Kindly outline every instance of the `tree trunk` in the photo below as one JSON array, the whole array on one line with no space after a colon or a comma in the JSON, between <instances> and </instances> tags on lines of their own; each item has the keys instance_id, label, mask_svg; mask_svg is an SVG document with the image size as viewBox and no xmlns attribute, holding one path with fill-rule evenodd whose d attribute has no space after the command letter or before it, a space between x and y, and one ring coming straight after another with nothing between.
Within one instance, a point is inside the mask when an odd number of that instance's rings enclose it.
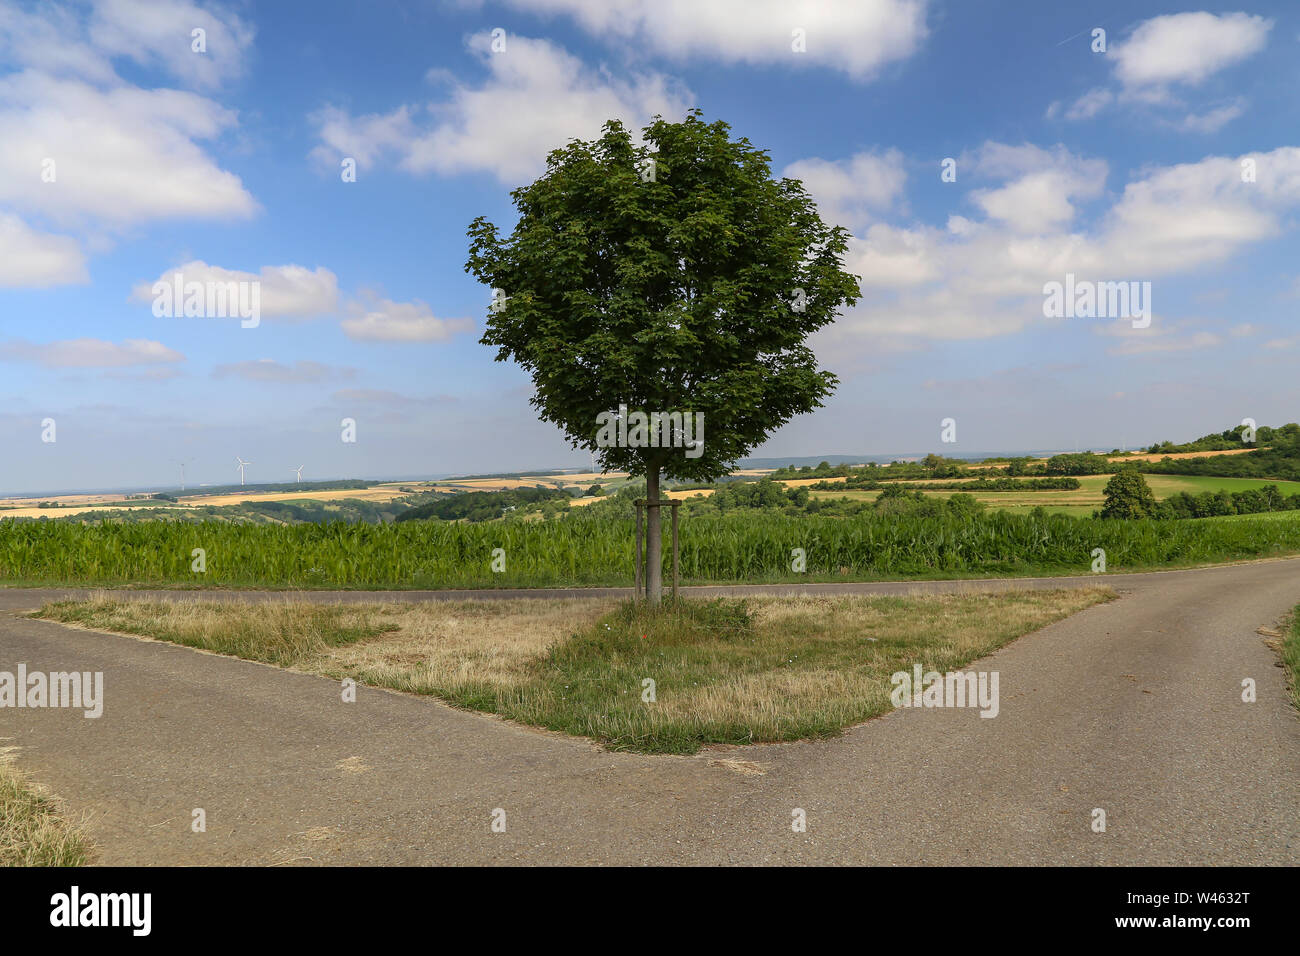
<instances>
[{"instance_id":1,"label":"tree trunk","mask_svg":"<svg viewBox=\"0 0 1300 956\"><path fill-rule=\"evenodd\" d=\"M648 511L646 555L646 597L648 606L659 606L662 598L662 573L660 508L651 506ZM647 467L647 500L652 503L657 503L660 497L659 482L660 477L658 465L655 463Z\"/></svg>"}]
</instances>

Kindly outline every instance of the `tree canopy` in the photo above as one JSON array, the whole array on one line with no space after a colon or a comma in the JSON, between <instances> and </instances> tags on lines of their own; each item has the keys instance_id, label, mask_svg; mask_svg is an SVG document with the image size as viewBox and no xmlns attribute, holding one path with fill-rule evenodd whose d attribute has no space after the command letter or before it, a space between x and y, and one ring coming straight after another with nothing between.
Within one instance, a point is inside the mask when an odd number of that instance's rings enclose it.
<instances>
[{"instance_id":1,"label":"tree canopy","mask_svg":"<svg viewBox=\"0 0 1300 956\"><path fill-rule=\"evenodd\" d=\"M859 297L857 279L842 269L848 232L822 222L813 201L799 181L771 178L769 156L743 138L733 140L725 122L705 123L694 110L679 124L655 118L637 141L619 121L609 121L597 141L573 141L549 155L545 174L511 193L519 219L508 239L482 216L471 223L468 270L496 291L482 342L531 372L539 418L560 425L574 446L595 451L606 470L622 470L692 480L714 479L793 417L819 407L838 381L821 368L804 340ZM622 405L633 412L703 414L704 447L691 458L679 447L597 447L598 418Z\"/></svg>"}]
</instances>

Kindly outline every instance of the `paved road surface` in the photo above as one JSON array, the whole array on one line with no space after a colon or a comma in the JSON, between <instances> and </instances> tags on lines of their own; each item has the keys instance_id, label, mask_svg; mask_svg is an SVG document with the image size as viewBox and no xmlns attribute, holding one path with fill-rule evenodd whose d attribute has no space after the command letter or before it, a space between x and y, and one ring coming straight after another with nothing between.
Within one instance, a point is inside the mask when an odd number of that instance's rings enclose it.
<instances>
[{"instance_id":1,"label":"paved road surface","mask_svg":"<svg viewBox=\"0 0 1300 956\"><path fill-rule=\"evenodd\" d=\"M900 710L827 741L736 748L687 758L610 754L587 743L452 709L433 700L362 687L350 705L331 681L160 643L74 630L17 616L56 592L0 590L0 669L104 671L106 712L96 721L68 711L0 709L0 746L17 746L17 761L87 818L105 864L721 864L832 863L903 864L1300 864L1300 722L1285 699L1284 674L1256 628L1273 624L1300 599L1300 559L1201 570L1105 576L1122 596L1020 640L969 668L1000 672L1001 715L981 720L976 710ZM1062 579L1031 581L823 586L815 589L878 593L1061 585ZM765 775L746 775L712 761L735 757L765 765ZM1258 702L1241 702L1241 680L1257 681ZM191 832L192 809L206 809L207 833ZM1094 807L1107 811L1107 832L1089 829ZM489 824L494 808L505 810L506 832L492 833ZM791 832L793 809L806 811L807 833Z\"/></svg>"}]
</instances>

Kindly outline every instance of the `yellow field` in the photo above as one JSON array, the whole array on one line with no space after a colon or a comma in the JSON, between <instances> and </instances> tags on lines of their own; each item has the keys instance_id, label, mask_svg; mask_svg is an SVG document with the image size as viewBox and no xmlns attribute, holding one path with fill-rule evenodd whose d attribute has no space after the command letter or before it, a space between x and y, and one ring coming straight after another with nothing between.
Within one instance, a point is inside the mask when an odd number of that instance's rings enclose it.
<instances>
[{"instance_id":1,"label":"yellow field","mask_svg":"<svg viewBox=\"0 0 1300 956\"><path fill-rule=\"evenodd\" d=\"M302 500L331 501L346 499L382 502L405 496L396 484L362 489L269 493L245 494L237 493L210 496L187 495L179 499L182 505L197 506L222 506L254 502ZM428 487L418 483L402 483L401 487L424 490Z\"/></svg>"}]
</instances>

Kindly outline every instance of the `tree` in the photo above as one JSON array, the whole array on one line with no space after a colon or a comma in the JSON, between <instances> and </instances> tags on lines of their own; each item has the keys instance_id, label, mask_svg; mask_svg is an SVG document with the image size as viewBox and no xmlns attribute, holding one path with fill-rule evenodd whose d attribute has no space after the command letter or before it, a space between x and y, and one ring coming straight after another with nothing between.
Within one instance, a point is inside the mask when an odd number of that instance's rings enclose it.
<instances>
[{"instance_id":1,"label":"tree","mask_svg":"<svg viewBox=\"0 0 1300 956\"><path fill-rule=\"evenodd\" d=\"M800 181L771 178L769 156L742 138L734 141L725 122L705 123L694 110L679 124L655 117L637 143L619 121L609 121L597 141L573 141L550 154L540 179L511 193L519 218L509 238L501 239L496 226L480 216L469 227L470 251L466 269L495 290L482 343L497 347L497 361L514 360L532 375L539 418L560 425L573 446L594 451L605 470L645 474L649 500L660 500L660 474L688 481L711 481L732 468L773 430L820 405L838 383L804 343L808 335L833 321L840 307L858 301L858 281L842 268L848 232L824 223ZM635 429L613 446L601 440L602 426L614 412L625 412L628 426L636 415L692 414L708 428L698 446L685 448L685 429L672 431L669 447L635 445ZM662 587L659 508L648 512L647 598L658 604Z\"/></svg>"},{"instance_id":2,"label":"tree","mask_svg":"<svg viewBox=\"0 0 1300 956\"><path fill-rule=\"evenodd\" d=\"M1104 490L1105 502L1100 514L1102 518L1137 519L1155 517L1157 505L1153 494L1143 475L1134 468L1128 467L1120 470L1109 480Z\"/></svg>"}]
</instances>

